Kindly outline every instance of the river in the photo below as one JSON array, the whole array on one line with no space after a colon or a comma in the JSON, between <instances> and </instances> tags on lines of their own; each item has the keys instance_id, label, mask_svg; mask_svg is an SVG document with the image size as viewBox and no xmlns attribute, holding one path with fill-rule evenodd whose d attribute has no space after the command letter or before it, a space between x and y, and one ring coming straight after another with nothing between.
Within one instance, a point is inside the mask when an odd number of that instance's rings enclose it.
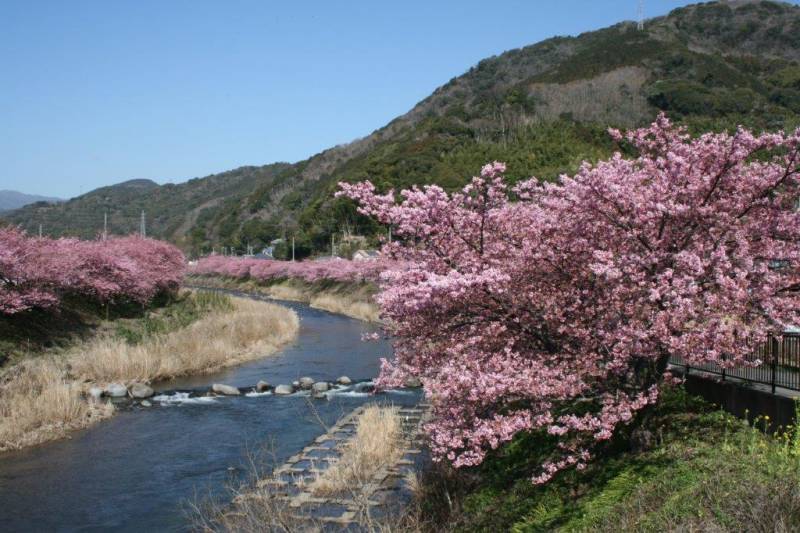
<instances>
[{"instance_id":1,"label":"river","mask_svg":"<svg viewBox=\"0 0 800 533\"><path fill-rule=\"evenodd\" d=\"M70 438L19 451L0 455L0 531L185 531L189 526L187 515L188 503L210 497L225 498L225 487L249 474L248 456L268 448L275 461L282 462L325 431L314 412L328 425L363 402L390 402L400 405L414 405L418 394L405 391L376 395L347 392L333 396L330 400L311 400L296 396L248 396L168 402L154 401L154 407L132 407L89 429L73 433ZM205 387L215 382L248 387L263 379L273 384L288 383L304 375L323 380L333 380L344 374L355 380L372 378L377 374L380 357L389 357L392 348L387 341L361 342L361 334L377 330L374 325L310 308L305 304L282 302L299 313L300 329L297 339L276 354L211 375L196 376L157 384L157 391Z\"/></svg>"}]
</instances>

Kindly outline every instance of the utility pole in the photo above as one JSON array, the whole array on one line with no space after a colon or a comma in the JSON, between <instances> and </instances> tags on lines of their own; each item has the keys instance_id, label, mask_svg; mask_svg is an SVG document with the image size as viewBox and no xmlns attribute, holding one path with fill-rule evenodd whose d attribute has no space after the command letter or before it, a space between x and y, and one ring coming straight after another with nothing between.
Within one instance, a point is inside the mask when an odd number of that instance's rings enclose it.
<instances>
[{"instance_id":1,"label":"utility pole","mask_svg":"<svg viewBox=\"0 0 800 533\"><path fill-rule=\"evenodd\" d=\"M637 28L640 32L644 30L644 0L638 0L637 9Z\"/></svg>"},{"instance_id":2,"label":"utility pole","mask_svg":"<svg viewBox=\"0 0 800 533\"><path fill-rule=\"evenodd\" d=\"M292 240L292 262L296 261L295 260L295 238L293 235Z\"/></svg>"},{"instance_id":3,"label":"utility pole","mask_svg":"<svg viewBox=\"0 0 800 533\"><path fill-rule=\"evenodd\" d=\"M335 234L332 234L331 237L331 258L335 257Z\"/></svg>"},{"instance_id":4,"label":"utility pole","mask_svg":"<svg viewBox=\"0 0 800 533\"><path fill-rule=\"evenodd\" d=\"M42 225L40 222L39 227L39 232L38 230L39 238L43 237L42 236Z\"/></svg>"},{"instance_id":5,"label":"utility pole","mask_svg":"<svg viewBox=\"0 0 800 533\"><path fill-rule=\"evenodd\" d=\"M103 241L107 240L108 223L107 210L104 213L104 222L103 237Z\"/></svg>"},{"instance_id":6,"label":"utility pole","mask_svg":"<svg viewBox=\"0 0 800 533\"><path fill-rule=\"evenodd\" d=\"M145 212L143 209L141 213L140 228L140 235L142 238L146 237L146 221Z\"/></svg>"}]
</instances>

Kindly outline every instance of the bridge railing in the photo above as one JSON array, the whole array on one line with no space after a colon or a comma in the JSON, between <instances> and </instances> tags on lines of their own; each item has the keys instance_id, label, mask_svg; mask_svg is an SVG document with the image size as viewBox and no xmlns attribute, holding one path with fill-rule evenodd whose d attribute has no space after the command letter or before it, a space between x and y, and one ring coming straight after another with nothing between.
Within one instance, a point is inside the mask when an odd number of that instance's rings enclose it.
<instances>
[{"instance_id":1,"label":"bridge railing","mask_svg":"<svg viewBox=\"0 0 800 533\"><path fill-rule=\"evenodd\" d=\"M753 365L744 364L731 368L727 368L715 363L692 364L678 357L671 358L670 363L685 367L688 375L693 369L718 375L724 380L732 378L749 382L769 385L774 393L777 387L793 390L800 391L800 333L785 333L780 336L772 336L761 345L753 347L746 347L747 354L744 359Z\"/></svg>"}]
</instances>

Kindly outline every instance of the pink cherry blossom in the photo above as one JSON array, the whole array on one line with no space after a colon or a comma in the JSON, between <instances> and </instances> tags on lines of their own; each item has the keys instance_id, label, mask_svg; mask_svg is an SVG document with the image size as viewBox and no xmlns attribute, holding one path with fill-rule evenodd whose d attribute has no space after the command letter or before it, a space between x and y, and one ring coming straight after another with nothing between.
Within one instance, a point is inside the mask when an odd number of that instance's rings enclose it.
<instances>
[{"instance_id":1,"label":"pink cherry blossom","mask_svg":"<svg viewBox=\"0 0 800 533\"><path fill-rule=\"evenodd\" d=\"M201 259L190 267L190 273L197 275L219 275L239 279L252 279L260 281L272 281L290 278L301 279L311 283L324 280L348 282L376 282L382 272L388 269L398 269L403 267L400 262L382 258L371 260L357 261L335 258L312 261L302 261L294 262L269 260L241 257L212 255Z\"/></svg>"},{"instance_id":2,"label":"pink cherry blossom","mask_svg":"<svg viewBox=\"0 0 800 533\"><path fill-rule=\"evenodd\" d=\"M99 302L111 302L125 300L146 303L161 291L177 289L182 280L185 267L185 258L178 249L167 243L135 236L111 238L107 240L85 241L74 239L55 239L30 237L16 228L1 228L0 233L0 313L8 315L32 309L58 306L63 296L68 294L86 297Z\"/></svg>"},{"instance_id":3,"label":"pink cherry blossom","mask_svg":"<svg viewBox=\"0 0 800 533\"><path fill-rule=\"evenodd\" d=\"M748 348L788 324L800 324L800 216L797 211L800 131L757 135L742 128L732 134L708 133L694 139L662 115L650 127L611 135L639 152L633 159L619 153L594 165L585 162L574 176L561 176L556 184L530 178L509 190L503 181L504 164L490 163L461 191L450 195L436 185L380 194L370 182L340 185L340 194L357 201L360 212L392 226L398 239L384 248L384 256L404 257L406 267L383 272L378 300L395 346L395 360L383 363L379 385L396 386L411 374L420 378L431 401L433 418L428 427L433 453L457 466L478 465L488 452L522 432L540 430L558 438L558 448L533 479L540 484L567 467L584 468L593 451L658 398L659 387L674 380L666 371L669 358L676 355L694 364L713 362L729 366L742 363Z\"/></svg>"}]
</instances>

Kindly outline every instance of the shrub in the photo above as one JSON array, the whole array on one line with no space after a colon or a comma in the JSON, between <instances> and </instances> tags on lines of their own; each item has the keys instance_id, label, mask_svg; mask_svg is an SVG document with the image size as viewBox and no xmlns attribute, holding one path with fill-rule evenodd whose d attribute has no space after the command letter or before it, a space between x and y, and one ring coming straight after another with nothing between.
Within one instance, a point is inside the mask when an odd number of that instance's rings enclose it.
<instances>
[{"instance_id":1,"label":"shrub","mask_svg":"<svg viewBox=\"0 0 800 533\"><path fill-rule=\"evenodd\" d=\"M36 308L49 308L57 306L65 295L85 297L101 303L129 301L145 304L160 292L177 289L182 279L185 261L182 253L172 245L159 241L135 236L93 241L83 241L76 239L55 239L30 237L15 227L0 228L0 313L10 315Z\"/></svg>"}]
</instances>

